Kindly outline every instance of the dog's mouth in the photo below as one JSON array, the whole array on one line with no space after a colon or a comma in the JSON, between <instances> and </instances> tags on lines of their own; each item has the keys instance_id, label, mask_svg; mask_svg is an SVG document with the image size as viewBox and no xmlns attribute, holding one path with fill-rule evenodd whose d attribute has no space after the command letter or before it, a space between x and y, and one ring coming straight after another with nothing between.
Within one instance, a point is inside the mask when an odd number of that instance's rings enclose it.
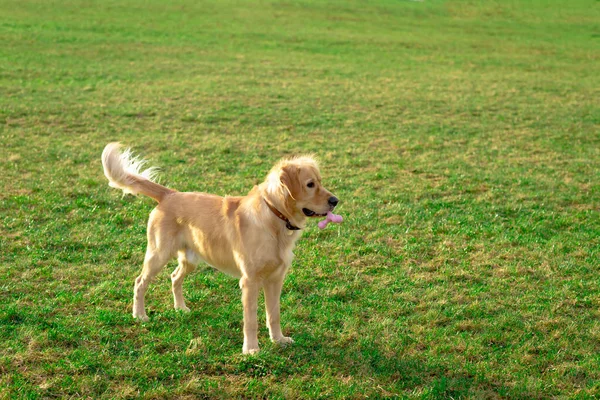
<instances>
[{"instance_id":1,"label":"dog's mouth","mask_svg":"<svg viewBox=\"0 0 600 400\"><path fill-rule=\"evenodd\" d=\"M304 214L308 217L323 217L327 215L326 213L324 214L320 214L313 211L309 209L305 208L302 209L302 210Z\"/></svg>"}]
</instances>

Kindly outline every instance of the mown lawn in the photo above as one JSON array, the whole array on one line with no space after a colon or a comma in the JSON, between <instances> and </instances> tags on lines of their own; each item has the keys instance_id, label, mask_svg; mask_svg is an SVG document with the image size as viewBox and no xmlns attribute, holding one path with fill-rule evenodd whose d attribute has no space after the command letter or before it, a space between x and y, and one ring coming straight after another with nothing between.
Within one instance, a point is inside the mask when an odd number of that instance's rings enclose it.
<instances>
[{"instance_id":1,"label":"mown lawn","mask_svg":"<svg viewBox=\"0 0 600 400\"><path fill-rule=\"evenodd\" d=\"M600 102L600 9L597 1L439 1L266 1L2 0L0 8L0 398L259 398L590 398L600 396ZM344 224L319 231L314 222L303 235L282 298L283 328L297 342L284 350L269 343L266 327L260 328L261 354L242 357L242 314L237 281L206 268L187 279L183 289L192 312L185 315L173 311L169 275L175 264L164 270L147 294L149 323L136 323L131 316L133 278L139 273L145 249L145 222L154 202L146 198L125 197L107 186L99 160L103 146L114 139L129 145L162 169L162 182L176 189L239 195L249 191L281 156L309 152L320 157L325 183L339 198Z\"/></svg>"}]
</instances>

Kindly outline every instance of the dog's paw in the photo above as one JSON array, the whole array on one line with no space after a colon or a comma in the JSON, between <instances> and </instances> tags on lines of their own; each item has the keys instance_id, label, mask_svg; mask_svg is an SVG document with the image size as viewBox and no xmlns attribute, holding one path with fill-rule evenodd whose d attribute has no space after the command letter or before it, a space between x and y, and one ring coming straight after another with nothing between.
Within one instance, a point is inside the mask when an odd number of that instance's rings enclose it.
<instances>
[{"instance_id":1,"label":"dog's paw","mask_svg":"<svg viewBox=\"0 0 600 400\"><path fill-rule=\"evenodd\" d=\"M272 339L273 342L278 344L282 346L285 346L294 343L294 340L290 337L283 337L276 339Z\"/></svg>"},{"instance_id":2,"label":"dog's paw","mask_svg":"<svg viewBox=\"0 0 600 400\"><path fill-rule=\"evenodd\" d=\"M250 355L257 354L259 351L260 350L259 347L254 347L256 348L243 348L243 354L246 355Z\"/></svg>"},{"instance_id":3,"label":"dog's paw","mask_svg":"<svg viewBox=\"0 0 600 400\"><path fill-rule=\"evenodd\" d=\"M134 314L133 317L137 320L141 322L147 322L149 321L149 317L148 316L144 314L145 315L138 315Z\"/></svg>"},{"instance_id":4,"label":"dog's paw","mask_svg":"<svg viewBox=\"0 0 600 400\"><path fill-rule=\"evenodd\" d=\"M174 308L177 310L179 310L185 313L189 313L191 311L188 307L184 305L182 306L179 305Z\"/></svg>"}]
</instances>

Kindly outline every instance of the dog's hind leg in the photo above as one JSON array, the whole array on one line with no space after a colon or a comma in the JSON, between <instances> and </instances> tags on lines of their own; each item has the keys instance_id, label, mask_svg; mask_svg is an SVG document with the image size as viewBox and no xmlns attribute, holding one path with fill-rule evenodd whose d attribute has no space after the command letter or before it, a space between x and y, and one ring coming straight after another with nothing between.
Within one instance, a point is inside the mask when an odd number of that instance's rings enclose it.
<instances>
[{"instance_id":1,"label":"dog's hind leg","mask_svg":"<svg viewBox=\"0 0 600 400\"><path fill-rule=\"evenodd\" d=\"M157 250L151 250L149 247L146 253L143 269L141 274L135 279L133 306L133 317L143 321L149 321L145 311L145 294L149 284L152 280L160 271L169 260L169 256Z\"/></svg>"},{"instance_id":2,"label":"dog's hind leg","mask_svg":"<svg viewBox=\"0 0 600 400\"><path fill-rule=\"evenodd\" d=\"M182 286L185 276L194 271L197 263L194 257L188 257L189 251L180 250L178 258L178 266L171 275L172 285L172 290L174 298L174 308L179 309L185 312L189 312L191 310L186 306L182 291Z\"/></svg>"}]
</instances>

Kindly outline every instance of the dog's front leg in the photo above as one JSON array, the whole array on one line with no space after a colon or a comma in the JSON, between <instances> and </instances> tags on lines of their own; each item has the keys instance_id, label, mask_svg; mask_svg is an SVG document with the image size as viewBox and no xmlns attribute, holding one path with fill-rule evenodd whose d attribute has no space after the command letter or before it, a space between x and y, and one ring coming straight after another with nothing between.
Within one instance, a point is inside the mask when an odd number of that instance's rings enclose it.
<instances>
[{"instance_id":1,"label":"dog's front leg","mask_svg":"<svg viewBox=\"0 0 600 400\"><path fill-rule=\"evenodd\" d=\"M244 334L243 354L253 354L258 352L259 348L257 334L258 327L257 320L257 302L260 285L256 282L246 277L242 277L240 280L240 287L242 291L243 317L244 327L243 326Z\"/></svg>"},{"instance_id":2,"label":"dog's front leg","mask_svg":"<svg viewBox=\"0 0 600 400\"><path fill-rule=\"evenodd\" d=\"M270 337L272 341L283 345L293 343L292 337L285 337L282 333L280 323L280 298L283 282L283 277L277 277L271 280L267 280L264 284L264 289L267 321L267 325L269 329Z\"/></svg>"}]
</instances>

